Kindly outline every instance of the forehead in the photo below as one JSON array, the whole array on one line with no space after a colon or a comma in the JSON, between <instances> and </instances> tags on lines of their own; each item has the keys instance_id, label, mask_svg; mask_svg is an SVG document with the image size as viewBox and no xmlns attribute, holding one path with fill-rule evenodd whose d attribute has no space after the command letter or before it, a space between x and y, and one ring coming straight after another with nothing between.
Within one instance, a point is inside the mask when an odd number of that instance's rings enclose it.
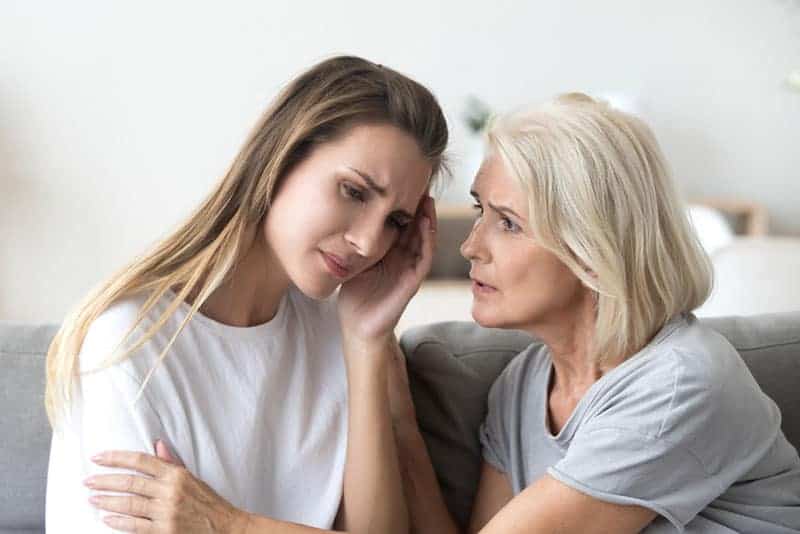
<instances>
[{"instance_id":1,"label":"forehead","mask_svg":"<svg viewBox=\"0 0 800 534\"><path fill-rule=\"evenodd\" d=\"M499 206L509 207L522 216L527 215L527 199L517 181L509 171L502 159L496 155L489 155L482 164L473 183L473 190L479 197L482 202L490 202Z\"/></svg>"},{"instance_id":2,"label":"forehead","mask_svg":"<svg viewBox=\"0 0 800 534\"><path fill-rule=\"evenodd\" d=\"M422 152L416 140L409 134L397 127L386 124L366 124L353 126L340 140L332 142L330 148L333 156L341 160L340 164L359 171L370 176L376 184L386 189L388 198L394 198L399 203L416 202L428 188L432 165Z\"/></svg>"}]
</instances>

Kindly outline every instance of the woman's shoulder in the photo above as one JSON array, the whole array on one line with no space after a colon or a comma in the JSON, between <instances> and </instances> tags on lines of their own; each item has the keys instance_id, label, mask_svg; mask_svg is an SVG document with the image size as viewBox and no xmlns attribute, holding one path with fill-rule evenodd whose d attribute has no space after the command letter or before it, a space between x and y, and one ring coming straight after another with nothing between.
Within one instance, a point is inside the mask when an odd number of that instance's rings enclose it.
<instances>
[{"instance_id":1,"label":"woman's shoulder","mask_svg":"<svg viewBox=\"0 0 800 534\"><path fill-rule=\"evenodd\" d=\"M692 314L686 314L675 321L673 329L654 348L654 358L664 358L682 378L684 382L691 380L698 385L704 383L710 388L730 380L749 378L749 372L738 352L724 336L701 322Z\"/></svg>"},{"instance_id":2,"label":"woman's shoulder","mask_svg":"<svg viewBox=\"0 0 800 534\"><path fill-rule=\"evenodd\" d=\"M615 369L607 379L597 400L605 406L613 406L608 412L623 417L627 414L638 420L660 421L657 427L659 432L695 421L697 427L711 428L710 421L723 421L730 423L742 416L757 419L766 426L775 426L775 406L763 393L735 348L719 333L704 325L689 313L668 323L647 347Z\"/></svg>"},{"instance_id":3,"label":"woman's shoulder","mask_svg":"<svg viewBox=\"0 0 800 534\"><path fill-rule=\"evenodd\" d=\"M684 314L674 318L665 324L649 343L632 356L617 366L609 373L617 380L623 380L630 386L632 381L646 382L645 389L652 391L653 387L662 386L669 389L686 381L703 382L713 385L720 379L732 372L741 370L741 360L735 348L721 335L712 329L704 325L691 314Z\"/></svg>"},{"instance_id":4,"label":"woman's shoulder","mask_svg":"<svg viewBox=\"0 0 800 534\"><path fill-rule=\"evenodd\" d=\"M137 336L145 328L153 323L152 316L157 310L158 306L153 307L148 314L139 321L141 311L146 299L146 295L134 295L125 297L114 302L103 311L90 323L81 345L80 358L81 370L93 369L103 364L112 356L125 348L131 340L135 340ZM127 343L123 342L133 328L131 335Z\"/></svg>"}]
</instances>

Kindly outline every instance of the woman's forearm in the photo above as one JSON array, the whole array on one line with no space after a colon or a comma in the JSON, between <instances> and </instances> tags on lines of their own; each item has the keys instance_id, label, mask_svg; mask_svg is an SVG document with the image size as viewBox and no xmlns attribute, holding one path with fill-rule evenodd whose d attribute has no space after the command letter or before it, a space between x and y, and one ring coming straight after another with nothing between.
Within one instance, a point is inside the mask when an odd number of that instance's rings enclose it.
<instances>
[{"instance_id":1,"label":"woman's forearm","mask_svg":"<svg viewBox=\"0 0 800 534\"><path fill-rule=\"evenodd\" d=\"M412 532L441 534L458 533L458 527L449 514L437 480L427 448L418 428L416 412L411 394L405 357L397 341L393 340L389 371L389 389L390 409L393 419L393 425L406 503L408 508Z\"/></svg>"},{"instance_id":2,"label":"woman's forearm","mask_svg":"<svg viewBox=\"0 0 800 534\"><path fill-rule=\"evenodd\" d=\"M228 534L316 534L333 533L334 531L323 530L308 526L294 523L286 522L260 516L249 515L246 528L240 531L233 531ZM313 503L308 504L313 506Z\"/></svg>"},{"instance_id":3,"label":"woman's forearm","mask_svg":"<svg viewBox=\"0 0 800 534\"><path fill-rule=\"evenodd\" d=\"M427 448L415 421L396 422L395 432L406 501L409 511L412 531L416 534L459 534L460 530L448 511L435 474Z\"/></svg>"},{"instance_id":4,"label":"woman's forearm","mask_svg":"<svg viewBox=\"0 0 800 534\"><path fill-rule=\"evenodd\" d=\"M408 533L408 515L403 490L389 404L387 381L389 360L392 355L390 343L366 344L345 341L348 383L348 444L344 478L343 521L346 531L354 533L404 534Z\"/></svg>"}]
</instances>

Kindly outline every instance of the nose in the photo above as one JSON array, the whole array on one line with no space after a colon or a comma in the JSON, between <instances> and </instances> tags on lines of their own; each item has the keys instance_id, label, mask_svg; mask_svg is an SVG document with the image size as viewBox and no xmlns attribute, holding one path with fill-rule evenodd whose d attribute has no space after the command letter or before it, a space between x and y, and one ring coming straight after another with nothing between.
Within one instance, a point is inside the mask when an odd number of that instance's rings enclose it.
<instances>
[{"instance_id":1,"label":"nose","mask_svg":"<svg viewBox=\"0 0 800 534\"><path fill-rule=\"evenodd\" d=\"M346 233L344 237L347 243L354 248L359 255L366 258L372 258L382 254L389 238L386 234L387 229L382 218L359 217L353 223Z\"/></svg>"},{"instance_id":2,"label":"nose","mask_svg":"<svg viewBox=\"0 0 800 534\"><path fill-rule=\"evenodd\" d=\"M487 255L485 247L483 245L481 220L477 219L473 225L468 236L467 237L460 247L460 252L463 257L469 261L478 260L485 260Z\"/></svg>"}]
</instances>

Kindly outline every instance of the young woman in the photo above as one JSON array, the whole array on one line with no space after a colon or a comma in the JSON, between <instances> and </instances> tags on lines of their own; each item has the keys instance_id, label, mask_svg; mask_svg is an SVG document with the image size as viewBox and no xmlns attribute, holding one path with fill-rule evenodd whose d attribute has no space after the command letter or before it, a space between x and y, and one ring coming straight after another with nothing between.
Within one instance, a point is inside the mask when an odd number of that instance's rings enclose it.
<instances>
[{"instance_id":1,"label":"young woman","mask_svg":"<svg viewBox=\"0 0 800 534\"><path fill-rule=\"evenodd\" d=\"M517 355L493 385L481 434L484 461L469 531L489 534L683 532L785 534L800 532L800 459L781 431L779 410L759 387L734 348L720 335L701 325L690 312L704 301L711 288L711 266L691 231L655 139L643 122L581 95L566 95L535 109L496 120L488 132L489 153L471 189L479 216L461 251L471 262L474 319L483 326L526 330L543 341ZM414 532L444 534L458 531L443 502L416 420L401 368L393 393L398 444Z\"/></svg>"},{"instance_id":2,"label":"young woman","mask_svg":"<svg viewBox=\"0 0 800 534\"><path fill-rule=\"evenodd\" d=\"M442 169L448 129L436 100L424 87L392 70L356 57L339 57L320 63L291 82L265 113L219 186L178 230L95 291L65 320L48 353L46 404L54 429L47 489L47 532L106 532L112 529L136 532L308 532L335 527L354 532L406 532L407 522L388 401L387 378L395 321L431 264L435 213L427 190ZM150 456L161 439L186 467L172 467ZM100 479L120 495L94 495ZM126 477L116 466L147 472L148 478ZM118 513L100 515L95 506Z\"/></svg>"}]
</instances>

